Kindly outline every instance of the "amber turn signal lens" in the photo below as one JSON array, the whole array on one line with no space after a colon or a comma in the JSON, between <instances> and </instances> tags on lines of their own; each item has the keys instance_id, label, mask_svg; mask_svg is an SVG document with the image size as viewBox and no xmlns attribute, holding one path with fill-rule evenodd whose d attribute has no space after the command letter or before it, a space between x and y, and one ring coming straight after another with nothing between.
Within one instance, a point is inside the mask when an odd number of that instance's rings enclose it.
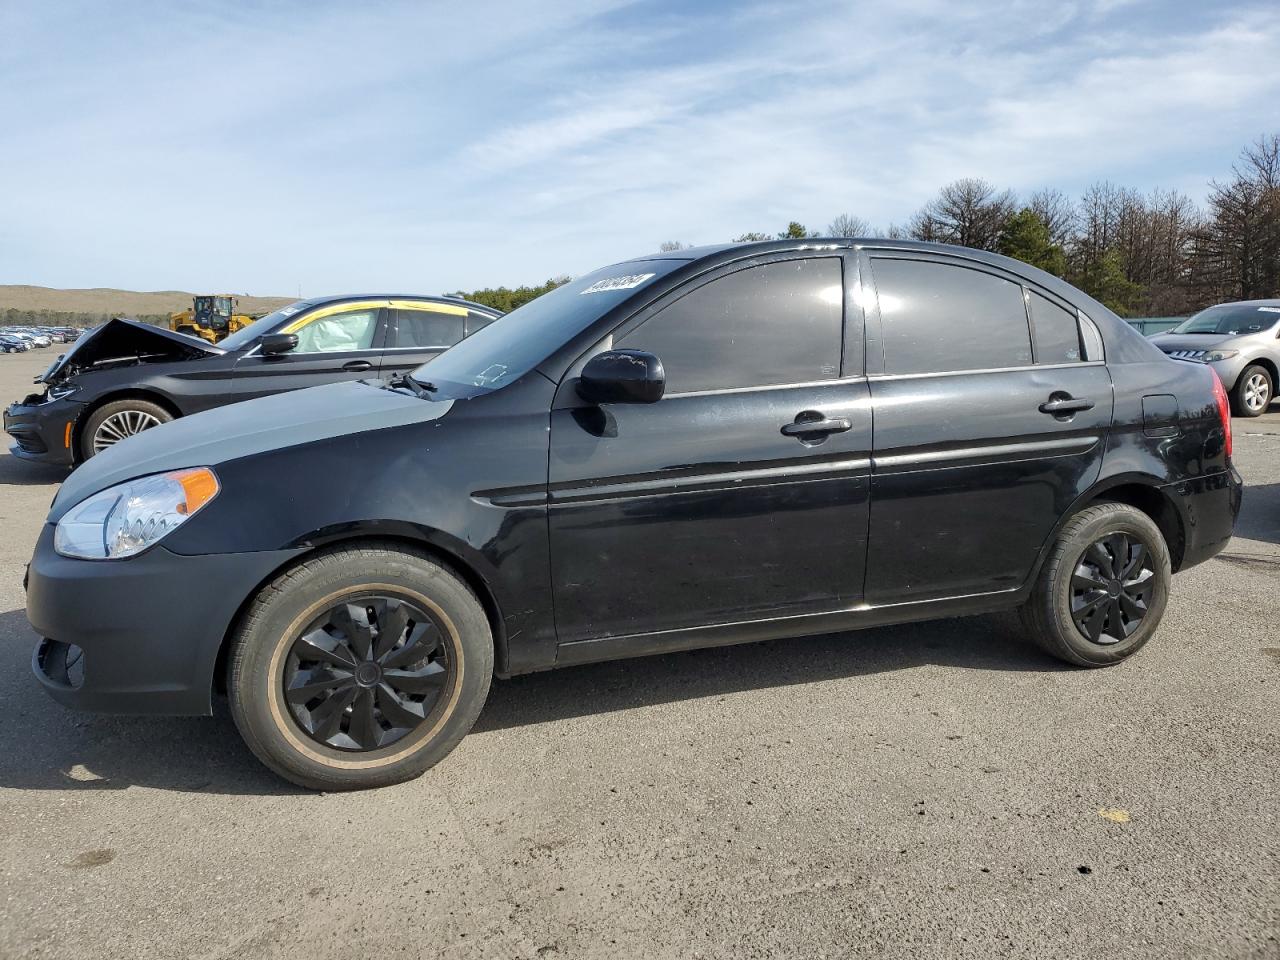
<instances>
[{"instance_id":1,"label":"amber turn signal lens","mask_svg":"<svg viewBox=\"0 0 1280 960\"><path fill-rule=\"evenodd\" d=\"M219 491L220 487L217 478L210 469L204 467L177 471L166 475L180 484L185 494L185 503L178 506L178 512L188 515L193 514L213 498Z\"/></svg>"}]
</instances>

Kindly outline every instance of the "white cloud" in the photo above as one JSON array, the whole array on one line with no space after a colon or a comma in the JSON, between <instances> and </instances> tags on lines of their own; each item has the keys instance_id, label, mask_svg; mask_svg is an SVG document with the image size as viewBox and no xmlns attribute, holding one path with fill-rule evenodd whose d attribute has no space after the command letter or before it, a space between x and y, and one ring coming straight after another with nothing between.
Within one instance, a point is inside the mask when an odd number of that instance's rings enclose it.
<instances>
[{"instance_id":1,"label":"white cloud","mask_svg":"<svg viewBox=\"0 0 1280 960\"><path fill-rule=\"evenodd\" d=\"M745 230L780 230L793 217L818 227L840 212L899 223L946 181L972 174L1023 190L1050 183L1072 191L1097 178L1123 179L1141 188L1202 184L1207 173L1223 175L1243 142L1279 126L1280 74L1267 68L1280 54L1280 10L1252 4L1178 8L1142 3L1012 2L996 18L977 5L921 0L893 3L739 4L671 11L644 4L510 1L462 6L397 3L231 8L215 2L161 18L142 10L35 2L0 21L0 92L10 140L0 156L0 282L235 289L257 292L395 288L427 291L541 279L653 249L664 238L717 243Z\"/></svg>"}]
</instances>

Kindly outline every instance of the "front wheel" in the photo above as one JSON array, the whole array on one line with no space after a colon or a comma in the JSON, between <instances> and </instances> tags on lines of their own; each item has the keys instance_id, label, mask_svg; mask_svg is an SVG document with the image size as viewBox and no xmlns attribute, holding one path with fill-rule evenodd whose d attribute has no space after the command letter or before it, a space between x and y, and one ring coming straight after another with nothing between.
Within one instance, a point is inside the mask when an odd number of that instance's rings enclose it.
<instances>
[{"instance_id":1,"label":"front wheel","mask_svg":"<svg viewBox=\"0 0 1280 960\"><path fill-rule=\"evenodd\" d=\"M1032 594L1021 610L1022 622L1032 638L1051 654L1074 665L1092 667L1114 665L1139 650L1157 629L1167 602L1171 577L1170 555L1163 534L1149 516L1128 504L1105 503L1086 508L1066 523L1045 562Z\"/></svg>"},{"instance_id":2,"label":"front wheel","mask_svg":"<svg viewBox=\"0 0 1280 960\"><path fill-rule=\"evenodd\" d=\"M322 791L380 787L416 777L447 755L472 727L485 701L493 672L493 640L486 614L470 588L428 556L406 547L380 545L336 548L310 557L278 577L254 598L235 634L229 663L228 689L233 718L248 747L273 771L298 785Z\"/></svg>"},{"instance_id":3,"label":"front wheel","mask_svg":"<svg viewBox=\"0 0 1280 960\"><path fill-rule=\"evenodd\" d=\"M1232 393L1233 406L1237 415L1250 418L1259 416L1266 412L1274 395L1274 385L1269 371L1262 365L1249 365L1241 374Z\"/></svg>"},{"instance_id":4,"label":"front wheel","mask_svg":"<svg viewBox=\"0 0 1280 960\"><path fill-rule=\"evenodd\" d=\"M81 431L80 448L82 458L86 460L124 439L174 419L173 415L166 409L151 401L138 398L127 398L107 403L92 412Z\"/></svg>"}]
</instances>

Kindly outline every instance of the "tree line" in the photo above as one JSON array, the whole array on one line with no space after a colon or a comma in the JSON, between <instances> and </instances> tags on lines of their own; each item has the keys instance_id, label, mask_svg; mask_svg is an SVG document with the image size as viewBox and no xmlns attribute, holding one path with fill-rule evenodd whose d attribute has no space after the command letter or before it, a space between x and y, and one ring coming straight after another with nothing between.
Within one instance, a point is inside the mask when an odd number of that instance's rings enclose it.
<instances>
[{"instance_id":1,"label":"tree line","mask_svg":"<svg viewBox=\"0 0 1280 960\"><path fill-rule=\"evenodd\" d=\"M100 312L68 312L45 309L24 309L11 307L0 309L0 327L13 326L70 326L80 328L93 328L120 314ZM132 318L145 322L167 327L169 319L168 313L155 315L137 315Z\"/></svg>"},{"instance_id":2,"label":"tree line","mask_svg":"<svg viewBox=\"0 0 1280 960\"><path fill-rule=\"evenodd\" d=\"M566 274L548 279L544 284L531 286L484 288L471 291L456 291L446 295L457 297L488 306L505 312L509 312L570 281L571 277Z\"/></svg>"},{"instance_id":3,"label":"tree line","mask_svg":"<svg viewBox=\"0 0 1280 960\"><path fill-rule=\"evenodd\" d=\"M911 239L961 245L1005 254L1060 276L1124 316L1182 316L1221 301L1280 297L1280 135L1263 136L1243 149L1227 180L1212 181L1204 209L1179 191L1156 189L1147 194L1106 181L1093 184L1076 199L1050 187L1021 198L980 178L965 178L946 185L904 224L878 229L860 217L844 213L834 218L824 232L812 231L792 220L777 239L816 237ZM734 243L775 239L767 233L749 232L734 238ZM686 245L668 240L663 249L679 249Z\"/></svg>"}]
</instances>

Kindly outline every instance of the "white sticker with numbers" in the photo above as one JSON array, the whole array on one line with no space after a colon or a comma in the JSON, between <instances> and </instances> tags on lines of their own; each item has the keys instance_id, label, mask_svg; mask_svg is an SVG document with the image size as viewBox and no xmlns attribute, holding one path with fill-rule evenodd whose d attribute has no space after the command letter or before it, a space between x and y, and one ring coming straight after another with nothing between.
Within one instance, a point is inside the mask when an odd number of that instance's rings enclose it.
<instances>
[{"instance_id":1,"label":"white sticker with numbers","mask_svg":"<svg viewBox=\"0 0 1280 960\"><path fill-rule=\"evenodd\" d=\"M643 274L629 275L604 279L597 281L581 291L581 295L631 289L639 286L653 277L655 273L647 273Z\"/></svg>"}]
</instances>

